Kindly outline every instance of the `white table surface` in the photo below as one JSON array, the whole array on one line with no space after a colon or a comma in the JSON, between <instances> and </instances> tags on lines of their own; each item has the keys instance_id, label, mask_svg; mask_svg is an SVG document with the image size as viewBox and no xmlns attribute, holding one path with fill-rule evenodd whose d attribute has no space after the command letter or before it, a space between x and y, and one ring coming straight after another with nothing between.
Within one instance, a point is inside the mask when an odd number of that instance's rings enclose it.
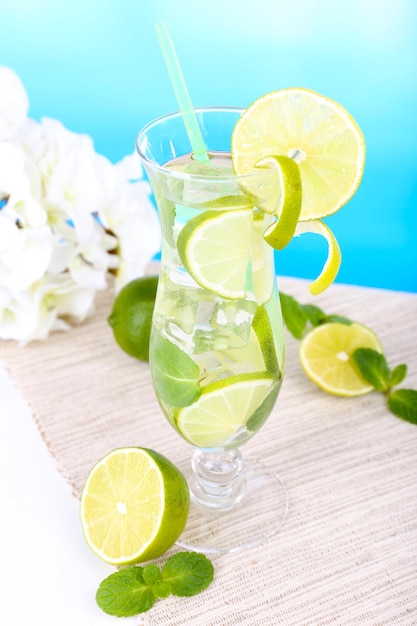
<instances>
[{"instance_id":1,"label":"white table surface","mask_svg":"<svg viewBox=\"0 0 417 626\"><path fill-rule=\"evenodd\" d=\"M95 603L95 592L101 580L115 570L99 560L89 549L83 539L79 520L78 501L73 497L69 486L56 469L55 463L42 439L29 409L3 367L0 364L0 491L2 495L0 522L2 567L1 584L1 623L7 626L28 626L34 624L45 626L102 626L120 623L120 619L108 616L100 611ZM141 623L135 618L122 620L124 624Z\"/></svg>"}]
</instances>

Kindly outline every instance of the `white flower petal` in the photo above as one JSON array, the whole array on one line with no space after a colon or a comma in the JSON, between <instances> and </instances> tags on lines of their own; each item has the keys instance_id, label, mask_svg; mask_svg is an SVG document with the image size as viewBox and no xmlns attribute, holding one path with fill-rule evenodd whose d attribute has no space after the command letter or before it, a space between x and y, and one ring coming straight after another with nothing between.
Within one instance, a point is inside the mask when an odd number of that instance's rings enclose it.
<instances>
[{"instance_id":1,"label":"white flower petal","mask_svg":"<svg viewBox=\"0 0 417 626\"><path fill-rule=\"evenodd\" d=\"M75 219L76 212L93 213L98 211L107 201L104 177L100 175L101 170L97 162L97 157L90 141L83 136L81 141L76 146L72 145L65 153L65 158L60 159L51 170L47 186L46 199L52 205L59 206L66 211L71 219Z\"/></svg>"},{"instance_id":2,"label":"white flower petal","mask_svg":"<svg viewBox=\"0 0 417 626\"><path fill-rule=\"evenodd\" d=\"M3 213L0 217L0 262L2 257L1 255L6 252L6 253L11 249L17 248L20 244L19 243L19 230L14 220L9 216Z\"/></svg>"},{"instance_id":3,"label":"white flower petal","mask_svg":"<svg viewBox=\"0 0 417 626\"><path fill-rule=\"evenodd\" d=\"M80 286L83 287L96 290L100 290L105 289L107 285L106 280L106 270L96 268L92 266L78 255L72 259L69 267L71 275L76 283Z\"/></svg>"},{"instance_id":4,"label":"white flower petal","mask_svg":"<svg viewBox=\"0 0 417 626\"><path fill-rule=\"evenodd\" d=\"M12 230L8 224L7 229L10 233L10 239L8 244L3 239L0 243L1 254L0 259L0 284L7 287L14 293L23 291L43 276L50 261L53 249L53 241L49 227L44 227L29 229L20 229L14 224Z\"/></svg>"},{"instance_id":5,"label":"white flower petal","mask_svg":"<svg viewBox=\"0 0 417 626\"><path fill-rule=\"evenodd\" d=\"M38 164L45 155L48 149L48 144L42 127L40 123L34 120L27 118L22 125L21 125L13 138L13 144L21 148L29 159L31 159L38 169Z\"/></svg>"},{"instance_id":6,"label":"white flower petal","mask_svg":"<svg viewBox=\"0 0 417 626\"><path fill-rule=\"evenodd\" d=\"M75 284L69 274L52 277L48 275L41 281L27 290L11 298L4 304L0 293L0 339L18 340L22 345L34 340L46 339L50 332L68 330L72 323L80 323L91 313L95 295L95 290L81 288Z\"/></svg>"},{"instance_id":7,"label":"white flower petal","mask_svg":"<svg viewBox=\"0 0 417 626\"><path fill-rule=\"evenodd\" d=\"M122 160L115 164L115 169L120 175L122 177L127 180L138 180L143 178L143 168L138 156L135 152L133 154L125 156Z\"/></svg>"},{"instance_id":8,"label":"white flower petal","mask_svg":"<svg viewBox=\"0 0 417 626\"><path fill-rule=\"evenodd\" d=\"M51 299L56 308L58 316L69 318L72 322L79 323L83 321L91 312L95 296L95 290L91 289L83 288L72 282L66 286L62 286L58 289L56 289Z\"/></svg>"},{"instance_id":9,"label":"white flower petal","mask_svg":"<svg viewBox=\"0 0 417 626\"><path fill-rule=\"evenodd\" d=\"M51 255L50 261L48 265L47 271L52 274L59 274L64 272L69 266L73 257L77 254L77 246L74 242L63 240L56 242Z\"/></svg>"}]
</instances>

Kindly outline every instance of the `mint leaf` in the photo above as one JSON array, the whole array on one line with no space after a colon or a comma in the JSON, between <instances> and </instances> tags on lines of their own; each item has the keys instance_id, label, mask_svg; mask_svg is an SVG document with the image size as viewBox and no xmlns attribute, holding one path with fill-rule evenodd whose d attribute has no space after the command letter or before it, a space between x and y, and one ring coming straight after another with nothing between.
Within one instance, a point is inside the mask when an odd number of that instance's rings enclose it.
<instances>
[{"instance_id":1,"label":"mint leaf","mask_svg":"<svg viewBox=\"0 0 417 626\"><path fill-rule=\"evenodd\" d=\"M371 384L379 391L385 391L389 388L390 380L390 371L384 355L370 348L359 348L353 352L353 359L363 379Z\"/></svg>"},{"instance_id":2,"label":"mint leaf","mask_svg":"<svg viewBox=\"0 0 417 626\"><path fill-rule=\"evenodd\" d=\"M401 383L405 379L407 372L407 365L405 364L400 364L391 371L390 380L390 387L396 386L397 385Z\"/></svg>"},{"instance_id":3,"label":"mint leaf","mask_svg":"<svg viewBox=\"0 0 417 626\"><path fill-rule=\"evenodd\" d=\"M122 617L126 617L133 616L148 611L153 605L155 601L155 596L151 588L145 581L143 575L143 568L139 567L129 567L118 571L112 574L102 581L96 594L96 601L99 607L107 614Z\"/></svg>"},{"instance_id":4,"label":"mint leaf","mask_svg":"<svg viewBox=\"0 0 417 626\"><path fill-rule=\"evenodd\" d=\"M388 399L388 405L392 413L405 420L413 424L417 424L417 391L412 389L399 389L389 394Z\"/></svg>"},{"instance_id":5,"label":"mint leaf","mask_svg":"<svg viewBox=\"0 0 417 626\"><path fill-rule=\"evenodd\" d=\"M209 559L202 554L194 552L181 552L169 558L166 562L162 570L162 577L163 581L169 583L173 594L179 596L192 596L206 589L213 580L214 572L213 566Z\"/></svg>"},{"instance_id":6,"label":"mint leaf","mask_svg":"<svg viewBox=\"0 0 417 626\"><path fill-rule=\"evenodd\" d=\"M280 292L280 301L283 318L285 324L290 333L297 339L301 339L307 322L307 316L302 307L293 297L282 292Z\"/></svg>"},{"instance_id":7,"label":"mint leaf","mask_svg":"<svg viewBox=\"0 0 417 626\"><path fill-rule=\"evenodd\" d=\"M143 567L143 579L147 584L152 585L158 581L162 581L161 570L157 565L153 564L148 564Z\"/></svg>"},{"instance_id":8,"label":"mint leaf","mask_svg":"<svg viewBox=\"0 0 417 626\"><path fill-rule=\"evenodd\" d=\"M158 581L152 586L152 590L154 594L157 598L167 598L172 592L171 586L168 582Z\"/></svg>"},{"instance_id":9,"label":"mint leaf","mask_svg":"<svg viewBox=\"0 0 417 626\"><path fill-rule=\"evenodd\" d=\"M303 311L308 320L312 325L314 327L319 325L326 320L326 316L324 312L318 307L314 305L310 304L299 305L302 311Z\"/></svg>"},{"instance_id":10,"label":"mint leaf","mask_svg":"<svg viewBox=\"0 0 417 626\"><path fill-rule=\"evenodd\" d=\"M335 314L332 314L325 317L324 321L327 323L342 323L347 325L351 325L352 324L352 320L343 316L342 316Z\"/></svg>"},{"instance_id":11,"label":"mint leaf","mask_svg":"<svg viewBox=\"0 0 417 626\"><path fill-rule=\"evenodd\" d=\"M296 339L302 339L308 321L313 328L325 323L337 322L349 325L352 324L352 320L343 316L335 314L328 315L318 306L311 304L301 304L293 297L280 291L280 301L284 322L287 328Z\"/></svg>"},{"instance_id":12,"label":"mint leaf","mask_svg":"<svg viewBox=\"0 0 417 626\"><path fill-rule=\"evenodd\" d=\"M159 334L154 334L152 341L152 373L155 389L158 396L164 403L175 406L181 407L188 406L198 399L201 393L201 389L199 384L200 370L198 365L192 360L190 356L173 343Z\"/></svg>"}]
</instances>

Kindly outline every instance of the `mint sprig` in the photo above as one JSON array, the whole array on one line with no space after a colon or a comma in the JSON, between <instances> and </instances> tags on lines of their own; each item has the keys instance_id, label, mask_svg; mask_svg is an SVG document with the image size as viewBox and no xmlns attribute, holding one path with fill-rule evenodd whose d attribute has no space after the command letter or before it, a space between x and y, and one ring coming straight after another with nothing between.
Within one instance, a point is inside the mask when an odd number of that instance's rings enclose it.
<instances>
[{"instance_id":1,"label":"mint sprig","mask_svg":"<svg viewBox=\"0 0 417 626\"><path fill-rule=\"evenodd\" d=\"M194 552L181 552L170 557L161 570L156 564L149 563L143 567L137 566L128 567L115 572L102 581L96 594L96 601L98 605L105 613L119 617L130 617L150 610L157 600L166 598L170 595L183 596L190 596L195 595L207 588L214 578L214 569L212 563L202 554Z\"/></svg>"},{"instance_id":2,"label":"mint sprig","mask_svg":"<svg viewBox=\"0 0 417 626\"><path fill-rule=\"evenodd\" d=\"M417 391L412 389L401 389L393 390L393 388L402 383L407 373L407 364L400 364L391 370L386 359L385 355L369 348L358 348L352 356L359 375L377 390L385 394L389 410L395 415L413 424L417 424ZM349 318L335 314L328 315L317 306L309 304L301 304L293 296L280 292L280 299L284 323L291 334L297 339L302 339L309 330L324 323L338 322L348 324L353 323Z\"/></svg>"},{"instance_id":3,"label":"mint sprig","mask_svg":"<svg viewBox=\"0 0 417 626\"><path fill-rule=\"evenodd\" d=\"M401 383L405 378L407 371L407 366L403 364L398 365L391 371L384 355L372 349L366 348L358 348L352 355L354 361L362 378L368 382L377 390L385 394L388 402L388 406L392 413L401 418L412 423L417 424L417 391L412 389L406 389L392 390L393 387Z\"/></svg>"},{"instance_id":4,"label":"mint sprig","mask_svg":"<svg viewBox=\"0 0 417 626\"><path fill-rule=\"evenodd\" d=\"M301 339L310 329L325 323L336 322L347 324L351 324L353 322L344 316L334 314L328 315L321 309L315 305L309 304L301 304L293 297L280 291L280 300L284 323L291 334L297 339Z\"/></svg>"}]
</instances>

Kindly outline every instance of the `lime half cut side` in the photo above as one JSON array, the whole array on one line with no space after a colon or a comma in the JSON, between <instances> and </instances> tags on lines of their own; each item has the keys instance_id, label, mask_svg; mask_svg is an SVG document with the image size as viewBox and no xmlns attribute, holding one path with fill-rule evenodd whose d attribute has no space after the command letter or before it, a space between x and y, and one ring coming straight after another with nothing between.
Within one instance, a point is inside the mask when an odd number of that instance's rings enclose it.
<instances>
[{"instance_id":1,"label":"lime half cut side","mask_svg":"<svg viewBox=\"0 0 417 626\"><path fill-rule=\"evenodd\" d=\"M191 444L201 448L213 448L226 446L231 443L245 427L248 420L263 403L267 397L275 388L277 384L275 377L267 372L258 372L251 374L239 374L208 385L204 387L201 396L193 405L183 408L177 415L177 427L184 438Z\"/></svg>"},{"instance_id":2,"label":"lime half cut side","mask_svg":"<svg viewBox=\"0 0 417 626\"><path fill-rule=\"evenodd\" d=\"M321 325L311 330L301 342L299 354L301 364L307 376L322 389L331 394L348 397L358 396L373 391L374 387L360 377L352 358L354 351L359 348L370 348L382 354L382 347L374 332L366 326L357 323L345 324L335 322Z\"/></svg>"},{"instance_id":3,"label":"lime half cut side","mask_svg":"<svg viewBox=\"0 0 417 626\"><path fill-rule=\"evenodd\" d=\"M87 544L102 560L115 565L125 565L146 561L162 554L173 545L184 529L188 517L189 505L189 491L187 483L183 475L168 459L152 450L142 448L131 447L115 449L97 463L88 475L81 497L80 511L82 527Z\"/></svg>"}]
</instances>

